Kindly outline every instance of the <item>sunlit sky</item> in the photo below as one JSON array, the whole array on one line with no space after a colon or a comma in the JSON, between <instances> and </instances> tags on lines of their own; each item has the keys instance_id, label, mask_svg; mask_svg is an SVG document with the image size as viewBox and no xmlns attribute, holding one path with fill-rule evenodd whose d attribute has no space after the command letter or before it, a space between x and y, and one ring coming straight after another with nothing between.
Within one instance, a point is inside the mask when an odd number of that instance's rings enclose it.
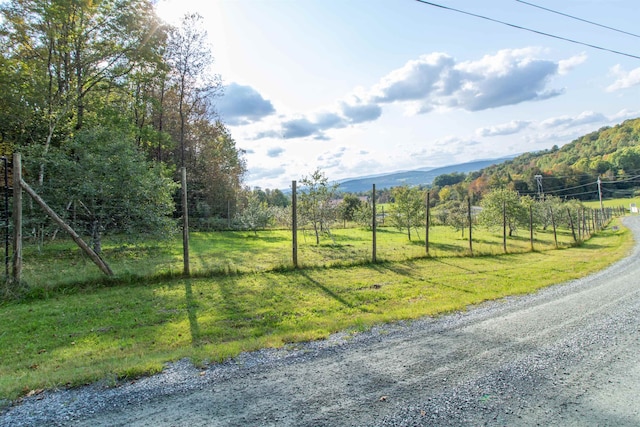
<instances>
[{"instance_id":1,"label":"sunlit sky","mask_svg":"<svg viewBox=\"0 0 640 427\"><path fill-rule=\"evenodd\" d=\"M248 172L244 182L251 187L284 188L320 167L330 181L359 176L453 164L482 159L491 159L561 146L586 133L640 116L640 59L550 37L411 0L159 0L157 14L174 25L187 11L202 14L215 60L213 71L223 78L225 94L217 100L217 109L239 147L245 150ZM441 0L434 3L627 54L640 56L640 37L617 32L546 11L516 0ZM637 29L638 0L530 0L534 4L632 33Z\"/></svg>"}]
</instances>

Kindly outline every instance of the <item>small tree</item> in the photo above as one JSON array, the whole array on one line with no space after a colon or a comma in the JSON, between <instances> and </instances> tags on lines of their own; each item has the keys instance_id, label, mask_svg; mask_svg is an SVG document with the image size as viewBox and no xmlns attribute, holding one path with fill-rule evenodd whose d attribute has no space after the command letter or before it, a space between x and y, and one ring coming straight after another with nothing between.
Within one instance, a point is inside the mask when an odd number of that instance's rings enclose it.
<instances>
[{"instance_id":1,"label":"small tree","mask_svg":"<svg viewBox=\"0 0 640 427\"><path fill-rule=\"evenodd\" d=\"M274 217L273 213L265 201L261 201L261 195L259 191L253 191L248 194L247 199L247 204L239 215L238 219L243 228L253 231L256 236L259 229L263 229L267 227L273 219Z\"/></svg>"},{"instance_id":2,"label":"small tree","mask_svg":"<svg viewBox=\"0 0 640 427\"><path fill-rule=\"evenodd\" d=\"M39 170L40 164L45 164L49 174L43 186L37 189L54 210L61 213L66 212L75 219L76 225L85 229L92 237L94 250L100 254L102 235L106 233L117 234L133 239L140 235L166 236L176 228L171 216L175 207L172 196L178 185L169 178L170 173L163 165L147 161L143 153L137 149L129 135L112 129L97 128L82 131L65 147L52 149L45 158L37 155L36 149L25 157L25 166L30 170Z\"/></svg>"},{"instance_id":3,"label":"small tree","mask_svg":"<svg viewBox=\"0 0 640 427\"><path fill-rule=\"evenodd\" d=\"M298 206L302 220L312 224L316 239L316 244L320 244L320 234L324 232L330 233L330 225L333 221L335 217L335 208L332 202L337 189L338 184L329 184L328 179L320 169L316 169L310 176L303 177L300 182L302 187L298 197Z\"/></svg>"},{"instance_id":4,"label":"small tree","mask_svg":"<svg viewBox=\"0 0 640 427\"><path fill-rule=\"evenodd\" d=\"M361 203L359 207L354 214L354 221L360 225L368 229L372 229L373 225L373 211L372 206L368 203Z\"/></svg>"},{"instance_id":5,"label":"small tree","mask_svg":"<svg viewBox=\"0 0 640 427\"><path fill-rule=\"evenodd\" d=\"M469 219L468 218L468 210L467 203L459 200L451 200L443 204L438 205L437 214L440 219L443 219L442 223L451 226L457 231L461 231L463 238L465 230L468 226Z\"/></svg>"},{"instance_id":6,"label":"small tree","mask_svg":"<svg viewBox=\"0 0 640 427\"><path fill-rule=\"evenodd\" d=\"M478 218L480 223L490 228L502 227L505 221L509 230L508 235L511 237L521 225L528 223L528 209L521 203L518 193L512 190L504 189L499 189L492 191L483 197L481 204L482 210Z\"/></svg>"},{"instance_id":7,"label":"small tree","mask_svg":"<svg viewBox=\"0 0 640 427\"><path fill-rule=\"evenodd\" d=\"M425 216L425 196L423 191L416 187L405 186L396 187L391 190L395 200L394 208L390 215L391 220L398 229L407 231L408 240L411 240L411 228L420 226Z\"/></svg>"},{"instance_id":8,"label":"small tree","mask_svg":"<svg viewBox=\"0 0 640 427\"><path fill-rule=\"evenodd\" d=\"M552 217L553 215L553 220L557 222L560 217L562 216L563 212L562 200L556 196L552 196L546 195L543 200L539 202L540 207L539 210L539 219L542 225L545 230L552 225Z\"/></svg>"},{"instance_id":9,"label":"small tree","mask_svg":"<svg viewBox=\"0 0 640 427\"><path fill-rule=\"evenodd\" d=\"M344 196L342 202L338 206L338 213L340 218L344 223L345 228L346 226L346 221L354 221L357 211L361 208L362 202L356 195L348 194Z\"/></svg>"}]
</instances>

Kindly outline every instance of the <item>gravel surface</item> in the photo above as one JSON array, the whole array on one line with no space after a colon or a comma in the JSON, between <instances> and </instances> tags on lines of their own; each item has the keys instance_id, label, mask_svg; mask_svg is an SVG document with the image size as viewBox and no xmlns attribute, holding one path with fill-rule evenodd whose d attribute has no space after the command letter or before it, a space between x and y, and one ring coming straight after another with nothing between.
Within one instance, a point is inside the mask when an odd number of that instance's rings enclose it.
<instances>
[{"instance_id":1,"label":"gravel surface","mask_svg":"<svg viewBox=\"0 0 640 427\"><path fill-rule=\"evenodd\" d=\"M162 374L110 388L100 384L69 390L50 391L20 401L0 413L0 425L13 426L126 426L467 426L573 426L640 426L640 249L636 248L631 256L609 268L590 277L545 289L533 295L503 299L445 317L382 325L362 334L336 334L327 340L244 354L225 363L198 370L187 361L170 364ZM640 242L640 216L624 219Z\"/></svg>"}]
</instances>

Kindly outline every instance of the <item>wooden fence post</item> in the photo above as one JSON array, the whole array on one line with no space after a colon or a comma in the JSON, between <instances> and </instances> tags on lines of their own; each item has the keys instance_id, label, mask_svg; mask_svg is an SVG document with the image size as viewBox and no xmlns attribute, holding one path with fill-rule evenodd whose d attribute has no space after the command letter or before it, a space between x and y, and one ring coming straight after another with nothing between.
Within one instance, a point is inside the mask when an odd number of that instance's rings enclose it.
<instances>
[{"instance_id":1,"label":"wooden fence post","mask_svg":"<svg viewBox=\"0 0 640 427\"><path fill-rule=\"evenodd\" d=\"M473 256L472 232L472 224L471 205L471 201L470 196L468 199L467 197L468 212L469 232L469 248L471 256Z\"/></svg>"},{"instance_id":2,"label":"wooden fence post","mask_svg":"<svg viewBox=\"0 0 640 427\"><path fill-rule=\"evenodd\" d=\"M503 199L503 205L502 209L503 217L503 249L504 253L507 253L507 242L506 244L507 239L506 226L507 228L506 219L506 200Z\"/></svg>"},{"instance_id":3,"label":"wooden fence post","mask_svg":"<svg viewBox=\"0 0 640 427\"><path fill-rule=\"evenodd\" d=\"M570 228L571 228L574 241L575 242L579 241L578 240L576 236L576 234L573 220L571 212L569 208L567 206L567 211L569 219L570 224Z\"/></svg>"},{"instance_id":4,"label":"wooden fence post","mask_svg":"<svg viewBox=\"0 0 640 427\"><path fill-rule=\"evenodd\" d=\"M534 249L534 238L533 219L533 214L532 205L530 205L529 208L529 216L530 236L530 244L531 250L533 253Z\"/></svg>"},{"instance_id":5,"label":"wooden fence post","mask_svg":"<svg viewBox=\"0 0 640 427\"><path fill-rule=\"evenodd\" d=\"M426 254L429 255L429 243L430 213L430 194L429 190L427 190L426 199L426 221L425 244Z\"/></svg>"},{"instance_id":6,"label":"wooden fence post","mask_svg":"<svg viewBox=\"0 0 640 427\"><path fill-rule=\"evenodd\" d=\"M372 186L372 262L375 263L377 262L377 223L376 200L376 186L374 183Z\"/></svg>"},{"instance_id":7,"label":"wooden fence post","mask_svg":"<svg viewBox=\"0 0 640 427\"><path fill-rule=\"evenodd\" d=\"M294 179L292 182L292 259L294 268L298 268L298 253L297 230L297 195L296 182Z\"/></svg>"},{"instance_id":8,"label":"wooden fence post","mask_svg":"<svg viewBox=\"0 0 640 427\"><path fill-rule=\"evenodd\" d=\"M20 283L22 268L22 189L21 185L22 177L21 172L22 168L21 163L21 157L20 153L13 153L13 210L14 232L14 237L13 241L14 245L14 251L12 267L12 275L14 283Z\"/></svg>"},{"instance_id":9,"label":"wooden fence post","mask_svg":"<svg viewBox=\"0 0 640 427\"><path fill-rule=\"evenodd\" d=\"M555 220L552 206L549 206L550 213L554 236L555 246L557 250L558 247L557 230Z\"/></svg>"},{"instance_id":10,"label":"wooden fence post","mask_svg":"<svg viewBox=\"0 0 640 427\"><path fill-rule=\"evenodd\" d=\"M181 172L182 196L183 224L183 274L188 277L190 274L189 241L189 228L188 207L187 184L187 178L186 167L182 167Z\"/></svg>"}]
</instances>

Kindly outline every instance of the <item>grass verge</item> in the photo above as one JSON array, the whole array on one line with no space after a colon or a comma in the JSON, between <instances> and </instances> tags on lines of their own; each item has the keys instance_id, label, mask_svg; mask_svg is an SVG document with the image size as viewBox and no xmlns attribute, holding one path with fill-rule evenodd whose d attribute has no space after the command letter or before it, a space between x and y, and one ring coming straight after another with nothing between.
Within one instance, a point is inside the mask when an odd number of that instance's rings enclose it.
<instances>
[{"instance_id":1,"label":"grass verge","mask_svg":"<svg viewBox=\"0 0 640 427\"><path fill-rule=\"evenodd\" d=\"M633 244L631 233L623 227L605 229L580 246L556 250L494 256L425 258L348 267L321 268L276 272L258 272L193 279L168 278L146 282L142 280L116 286L93 289L76 289L73 294L53 293L46 299L21 302L5 302L0 304L0 398L9 400L43 389L74 386L105 380L109 383L159 372L166 362L188 357L198 364L220 361L243 352L295 342L321 339L338 330L363 330L377 323L437 315L463 309L469 305L510 295L528 293L549 285L580 277L601 269L626 255Z\"/></svg>"}]
</instances>

